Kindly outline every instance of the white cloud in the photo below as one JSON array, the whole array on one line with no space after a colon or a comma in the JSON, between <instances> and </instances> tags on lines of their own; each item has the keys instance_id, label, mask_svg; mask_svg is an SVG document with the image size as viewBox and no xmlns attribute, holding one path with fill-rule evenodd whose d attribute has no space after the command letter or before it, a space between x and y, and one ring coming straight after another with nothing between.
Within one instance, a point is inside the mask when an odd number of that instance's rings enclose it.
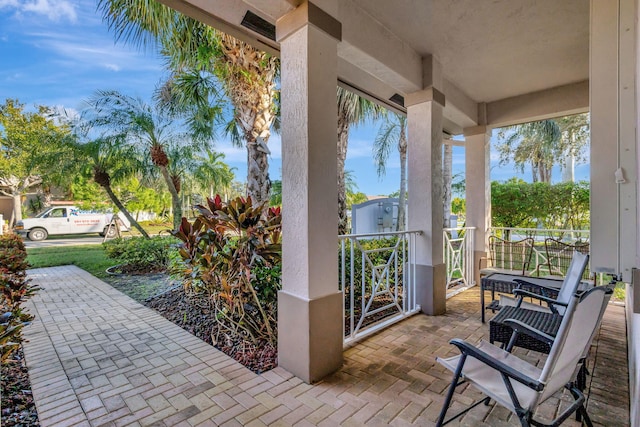
<instances>
[{"instance_id":1,"label":"white cloud","mask_svg":"<svg viewBox=\"0 0 640 427\"><path fill-rule=\"evenodd\" d=\"M354 138L350 138L348 144L347 157L348 159L363 158L373 158L373 153L372 149L373 145L373 141L364 139Z\"/></svg>"},{"instance_id":2,"label":"white cloud","mask_svg":"<svg viewBox=\"0 0 640 427\"><path fill-rule=\"evenodd\" d=\"M65 19L71 22L77 22L77 17L76 6L67 0L0 0L0 9L12 9L16 11L16 16L20 17L28 13L45 16L52 21L58 21Z\"/></svg>"},{"instance_id":3,"label":"white cloud","mask_svg":"<svg viewBox=\"0 0 640 427\"><path fill-rule=\"evenodd\" d=\"M106 68L113 71L117 72L121 70L121 67L116 64L107 63L103 65Z\"/></svg>"},{"instance_id":4,"label":"white cloud","mask_svg":"<svg viewBox=\"0 0 640 427\"><path fill-rule=\"evenodd\" d=\"M156 61L151 61L146 57L130 47L123 45L115 45L111 38L99 35L80 38L73 34L66 34L57 32L41 31L28 34L32 44L38 48L47 50L57 56L58 65L62 67L70 67L76 69L80 65L91 67L99 67L118 72L126 70L131 71L137 70L158 71L163 67Z\"/></svg>"}]
</instances>

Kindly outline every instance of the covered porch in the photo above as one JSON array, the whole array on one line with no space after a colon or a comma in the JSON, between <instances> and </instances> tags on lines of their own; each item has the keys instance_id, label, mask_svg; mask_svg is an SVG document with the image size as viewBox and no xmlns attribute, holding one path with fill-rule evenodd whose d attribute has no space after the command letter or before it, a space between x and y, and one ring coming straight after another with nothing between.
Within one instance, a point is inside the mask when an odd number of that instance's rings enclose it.
<instances>
[{"instance_id":1,"label":"covered porch","mask_svg":"<svg viewBox=\"0 0 640 427\"><path fill-rule=\"evenodd\" d=\"M449 299L447 314L440 316L414 316L344 350L344 366L315 385L306 384L281 367L259 374L253 373L236 361L86 272L74 266L30 270L29 275L34 284L43 288L28 303L36 318L26 331L25 355L41 426L147 426L211 426L215 425L286 426L435 425L451 375L434 358L454 354L455 350L447 341L459 336L473 342L487 338L488 328L480 323L477 288ZM622 307L611 305L607 310L600 332L590 351L587 409L596 426L629 426L625 355L624 312ZM503 408L492 403L477 407L462 418L461 426L516 426L520 424ZM548 420L572 398L559 394L551 397L541 409L540 416ZM480 394L468 387L453 402L456 408L476 400ZM534 363L542 363L543 354L518 350L518 355ZM580 425L569 419L565 425Z\"/></svg>"},{"instance_id":2,"label":"covered porch","mask_svg":"<svg viewBox=\"0 0 640 427\"><path fill-rule=\"evenodd\" d=\"M343 295L338 291L336 165L337 118L335 86L340 85L408 116L408 192L410 196L407 230L417 232L414 268L417 286L416 298L422 312L428 315L444 315L448 312L442 230L442 135L465 135L468 226L475 227L474 248L476 259L485 254L490 223L489 140L492 128L587 111L591 112L591 270L616 275L626 282L629 349L631 420L640 425L640 413L638 409L640 349L640 293L630 284L640 282L637 272L639 261L637 174L638 170L637 129L638 119L638 0L458 1L391 2L384 0L234 0L161 0L169 6L280 57L281 63L283 173L283 289L279 296L279 365L308 383L320 380L343 366L342 329Z\"/></svg>"}]
</instances>

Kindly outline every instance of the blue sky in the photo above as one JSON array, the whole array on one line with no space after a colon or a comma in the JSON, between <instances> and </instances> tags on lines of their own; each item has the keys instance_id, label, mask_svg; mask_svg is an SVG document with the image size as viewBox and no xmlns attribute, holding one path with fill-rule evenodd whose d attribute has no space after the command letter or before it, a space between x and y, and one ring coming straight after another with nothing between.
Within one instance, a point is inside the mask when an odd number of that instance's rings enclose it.
<instances>
[{"instance_id":1,"label":"blue sky","mask_svg":"<svg viewBox=\"0 0 640 427\"><path fill-rule=\"evenodd\" d=\"M161 59L151 51L143 51L122 43L115 43L114 38L96 12L96 2L91 0L0 0L0 103L6 98L16 98L29 107L40 105L61 107L71 111L83 110L83 102L97 90L117 90L128 95L150 100L155 86L162 80L164 73ZM389 194L397 191L399 183L399 158L396 150L391 153L384 179L378 179L372 157L372 144L381 123L367 123L356 128L351 132L346 168L354 173L359 190L369 195ZM215 143L215 150L225 153L227 163L237 168L236 175L243 182L246 175L246 154L244 149L234 147L221 136ZM499 166L497 154L492 150L491 163L492 167L491 176L492 180L506 180L515 175L530 182L530 168L520 175L511 165ZM281 150L280 137L274 134L269 142L271 152L270 175L272 179L281 179ZM453 174L464 172L464 148L454 147ZM578 165L576 169L576 179L588 179L588 165ZM555 181L560 178L560 170L554 170Z\"/></svg>"}]
</instances>

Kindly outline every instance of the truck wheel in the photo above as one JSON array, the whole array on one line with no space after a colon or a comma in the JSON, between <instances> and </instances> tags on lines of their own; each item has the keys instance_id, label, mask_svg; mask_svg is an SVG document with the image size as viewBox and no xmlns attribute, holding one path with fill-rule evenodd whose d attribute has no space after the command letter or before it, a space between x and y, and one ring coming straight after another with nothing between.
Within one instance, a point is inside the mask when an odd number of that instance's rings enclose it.
<instances>
[{"instance_id":1,"label":"truck wheel","mask_svg":"<svg viewBox=\"0 0 640 427\"><path fill-rule=\"evenodd\" d=\"M28 238L33 241L40 241L45 240L48 236L48 234L46 230L42 228L35 228L31 230L30 230L28 234Z\"/></svg>"},{"instance_id":2,"label":"truck wheel","mask_svg":"<svg viewBox=\"0 0 640 427\"><path fill-rule=\"evenodd\" d=\"M105 236L108 238L112 238L116 237L117 233L117 231L115 227L105 227L105 228L101 234L103 236L107 235Z\"/></svg>"}]
</instances>

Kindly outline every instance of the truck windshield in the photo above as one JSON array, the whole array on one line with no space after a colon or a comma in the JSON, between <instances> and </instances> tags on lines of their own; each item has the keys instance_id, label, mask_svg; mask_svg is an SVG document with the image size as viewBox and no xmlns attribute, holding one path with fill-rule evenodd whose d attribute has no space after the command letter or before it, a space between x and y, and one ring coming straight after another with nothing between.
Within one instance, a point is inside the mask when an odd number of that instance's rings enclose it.
<instances>
[{"instance_id":1,"label":"truck windshield","mask_svg":"<svg viewBox=\"0 0 640 427\"><path fill-rule=\"evenodd\" d=\"M44 210L35 215L35 218L40 218L44 216L46 214L52 209L48 208Z\"/></svg>"}]
</instances>

